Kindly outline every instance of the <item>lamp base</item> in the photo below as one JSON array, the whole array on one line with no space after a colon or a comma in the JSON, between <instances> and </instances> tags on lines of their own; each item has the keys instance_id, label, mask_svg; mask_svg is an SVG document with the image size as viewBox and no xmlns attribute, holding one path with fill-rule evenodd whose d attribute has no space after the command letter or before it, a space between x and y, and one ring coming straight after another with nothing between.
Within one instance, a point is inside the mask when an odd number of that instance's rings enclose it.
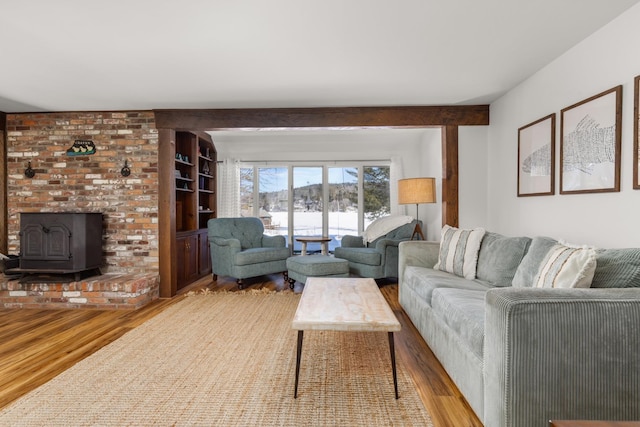
<instances>
[{"instance_id":1,"label":"lamp base","mask_svg":"<svg viewBox=\"0 0 640 427\"><path fill-rule=\"evenodd\" d=\"M416 223L413 233L411 237L411 240L414 240L414 238L417 234L422 240L426 240L423 234L421 227L419 223Z\"/></svg>"}]
</instances>

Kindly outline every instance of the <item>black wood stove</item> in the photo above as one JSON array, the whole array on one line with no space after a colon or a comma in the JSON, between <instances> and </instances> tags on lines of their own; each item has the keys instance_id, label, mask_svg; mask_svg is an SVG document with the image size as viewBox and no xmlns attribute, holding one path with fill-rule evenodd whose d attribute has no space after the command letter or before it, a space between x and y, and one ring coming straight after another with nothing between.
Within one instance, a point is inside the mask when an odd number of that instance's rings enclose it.
<instances>
[{"instance_id":1,"label":"black wood stove","mask_svg":"<svg viewBox=\"0 0 640 427\"><path fill-rule=\"evenodd\" d=\"M46 276L51 274L62 275L72 275L77 280L88 274L100 274L99 269L102 264L102 251L103 217L101 213L83 213L62 212L58 213L20 213L20 267L16 270L26 277L31 275Z\"/></svg>"}]
</instances>

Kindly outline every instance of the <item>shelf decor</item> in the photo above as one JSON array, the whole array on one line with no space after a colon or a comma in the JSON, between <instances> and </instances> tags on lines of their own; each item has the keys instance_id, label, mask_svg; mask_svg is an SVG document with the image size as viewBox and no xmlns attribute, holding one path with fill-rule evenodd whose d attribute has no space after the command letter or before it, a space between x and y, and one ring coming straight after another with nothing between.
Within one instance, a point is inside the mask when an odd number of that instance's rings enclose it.
<instances>
[{"instance_id":1,"label":"shelf decor","mask_svg":"<svg viewBox=\"0 0 640 427\"><path fill-rule=\"evenodd\" d=\"M640 142L639 144L640 122L640 75L635 77L634 82L634 124L633 167L633 189L640 189L640 169L639 165L640 161Z\"/></svg>"},{"instance_id":2,"label":"shelf decor","mask_svg":"<svg viewBox=\"0 0 640 427\"><path fill-rule=\"evenodd\" d=\"M599 192L616 192L620 190L621 125L622 105L622 86L620 85L561 110L560 186L560 194L592 193Z\"/></svg>"},{"instance_id":3,"label":"shelf decor","mask_svg":"<svg viewBox=\"0 0 640 427\"><path fill-rule=\"evenodd\" d=\"M518 197L529 196L554 195L555 191L555 140L556 114L554 113L519 128L518 133L518 188L517 193Z\"/></svg>"}]
</instances>

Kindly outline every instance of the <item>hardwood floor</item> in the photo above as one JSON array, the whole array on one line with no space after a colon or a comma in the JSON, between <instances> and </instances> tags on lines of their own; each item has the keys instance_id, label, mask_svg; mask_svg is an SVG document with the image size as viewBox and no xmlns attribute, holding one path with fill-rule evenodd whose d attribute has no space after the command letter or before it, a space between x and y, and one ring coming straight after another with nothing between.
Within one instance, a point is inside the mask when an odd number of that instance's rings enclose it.
<instances>
[{"instance_id":1,"label":"hardwood floor","mask_svg":"<svg viewBox=\"0 0 640 427\"><path fill-rule=\"evenodd\" d=\"M137 311L46 310L0 309L0 408L39 386L94 352L113 341L181 299L181 294L172 299L158 300ZM398 361L408 369L425 406L431 415L435 427L483 426L411 323L398 303L397 284L389 282L379 282L381 290L402 325L402 330L396 334L396 352ZM215 284L208 275L182 292L203 289L237 291L236 283L231 278L219 277ZM283 290L288 288L279 274L245 281L245 289L258 289ZM301 285L297 283L295 292L301 291Z\"/></svg>"}]
</instances>

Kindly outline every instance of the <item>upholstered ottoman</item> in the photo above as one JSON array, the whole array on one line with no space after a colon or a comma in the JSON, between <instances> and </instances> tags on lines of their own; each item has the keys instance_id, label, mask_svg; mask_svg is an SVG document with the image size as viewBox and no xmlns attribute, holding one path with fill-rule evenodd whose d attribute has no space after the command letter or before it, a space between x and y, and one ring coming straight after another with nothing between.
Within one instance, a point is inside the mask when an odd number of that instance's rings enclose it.
<instances>
[{"instance_id":1,"label":"upholstered ottoman","mask_svg":"<svg viewBox=\"0 0 640 427\"><path fill-rule=\"evenodd\" d=\"M336 258L326 255L311 255L307 256L296 256L290 257L286 260L286 264L288 272L288 279L291 290L294 287L295 281L305 283L307 277L348 277L349 273L349 264L347 260Z\"/></svg>"}]
</instances>

